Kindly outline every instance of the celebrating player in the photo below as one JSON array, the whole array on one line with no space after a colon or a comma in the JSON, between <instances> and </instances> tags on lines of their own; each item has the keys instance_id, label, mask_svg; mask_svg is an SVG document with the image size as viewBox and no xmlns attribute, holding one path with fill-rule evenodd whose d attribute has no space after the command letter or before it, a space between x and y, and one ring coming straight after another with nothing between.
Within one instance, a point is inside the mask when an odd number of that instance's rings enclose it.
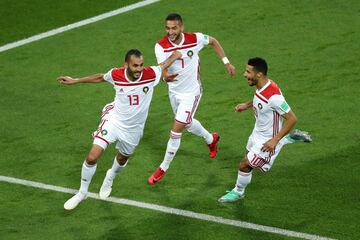
<instances>
[{"instance_id":1,"label":"celebrating player","mask_svg":"<svg viewBox=\"0 0 360 240\"><path fill-rule=\"evenodd\" d=\"M142 53L138 49L133 49L128 51L125 57L125 67L117 68L112 69L105 74L97 74L77 79L66 76L62 76L57 79L60 83L68 85L82 83L98 83L107 81L113 85L116 92L114 102L106 105L103 109L99 126L93 135L94 139L92 147L87 157L83 163L81 173L81 184L79 192L67 201L64 205L65 210L72 210L82 201L86 198L91 180L96 170L97 162L101 155L108 145L117 141L116 147L118 151L111 168L107 172L99 193L100 198L104 199L110 195L114 178L126 165L130 156L132 155L142 136L144 127L153 93L154 86L158 84L162 75L162 71L170 66L173 62L181 57L181 53L177 51L173 52L167 59L158 66L148 67L144 67L144 62ZM172 81L177 74L168 76L167 81Z\"/></svg>"},{"instance_id":2,"label":"celebrating player","mask_svg":"<svg viewBox=\"0 0 360 240\"><path fill-rule=\"evenodd\" d=\"M297 118L285 99L276 83L267 78L267 64L265 60L260 58L253 58L248 60L244 76L247 79L249 86L256 86L256 90L252 101L236 105L235 110L240 112L250 108L254 108L254 113L256 120L254 129L248 140L246 154L244 158L240 163L236 184L234 189L219 199L218 202L232 202L243 198L245 194L245 188L250 183L252 176L252 169L257 168L264 172L269 171L280 151L285 144L297 141L311 142L311 138L306 131L295 130L287 135L297 122ZM282 118L286 119L284 125L282 125Z\"/></svg>"},{"instance_id":3,"label":"celebrating player","mask_svg":"<svg viewBox=\"0 0 360 240\"><path fill-rule=\"evenodd\" d=\"M177 50L182 53L182 58L177 60L168 70L164 71L164 77L166 78L168 74L178 74L175 80L168 83L169 96L171 105L175 116L163 161L158 169L149 177L148 182L153 185L162 179L169 167L180 145L182 132L185 128L190 132L204 139L210 150L210 158L214 158L217 153L217 143L220 137L216 132L210 134L194 116L201 99L202 92L202 88L200 80L200 66L199 51L206 45L211 45L220 59L222 59L224 65L229 75L231 76L235 75L235 67L231 65L220 44L215 38L201 33L190 33L184 32L184 27L182 19L179 14L169 14L165 20L165 27L167 35L158 41L155 46L155 52L158 63L163 62L173 51Z\"/></svg>"}]
</instances>

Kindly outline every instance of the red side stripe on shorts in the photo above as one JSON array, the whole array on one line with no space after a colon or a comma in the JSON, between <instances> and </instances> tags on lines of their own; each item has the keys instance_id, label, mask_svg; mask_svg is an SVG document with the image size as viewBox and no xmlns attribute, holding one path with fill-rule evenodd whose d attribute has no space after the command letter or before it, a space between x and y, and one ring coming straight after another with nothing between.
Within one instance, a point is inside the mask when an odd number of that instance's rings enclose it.
<instances>
[{"instance_id":1,"label":"red side stripe on shorts","mask_svg":"<svg viewBox=\"0 0 360 240\"><path fill-rule=\"evenodd\" d=\"M200 96L201 95L197 95L195 98L195 100L194 100L192 109L186 120L187 124L190 124L192 121L192 117L195 110L198 104L198 103Z\"/></svg>"},{"instance_id":2,"label":"red side stripe on shorts","mask_svg":"<svg viewBox=\"0 0 360 240\"><path fill-rule=\"evenodd\" d=\"M103 111L102 112L101 118L102 118L107 114L114 108L114 106L112 103L111 105L107 105Z\"/></svg>"},{"instance_id":3,"label":"red side stripe on shorts","mask_svg":"<svg viewBox=\"0 0 360 240\"><path fill-rule=\"evenodd\" d=\"M106 121L109 121L106 119L101 119L100 123L97 130L96 131L93 135L93 137L96 137L102 130L102 128Z\"/></svg>"}]
</instances>

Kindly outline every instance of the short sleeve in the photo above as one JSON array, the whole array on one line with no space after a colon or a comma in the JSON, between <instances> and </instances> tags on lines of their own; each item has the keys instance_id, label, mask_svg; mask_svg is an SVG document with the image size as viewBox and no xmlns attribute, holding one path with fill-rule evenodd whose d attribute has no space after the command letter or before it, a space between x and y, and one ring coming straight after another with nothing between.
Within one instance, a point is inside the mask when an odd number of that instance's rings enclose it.
<instances>
[{"instance_id":1,"label":"short sleeve","mask_svg":"<svg viewBox=\"0 0 360 240\"><path fill-rule=\"evenodd\" d=\"M156 76L154 86L156 86L160 81L162 74L162 68L159 66L151 66L151 67L154 71Z\"/></svg>"},{"instance_id":2,"label":"short sleeve","mask_svg":"<svg viewBox=\"0 0 360 240\"><path fill-rule=\"evenodd\" d=\"M159 64L165 61L166 60L166 56L164 52L164 49L159 45L161 44L156 43L155 48L155 53L157 61L158 65Z\"/></svg>"},{"instance_id":3,"label":"short sleeve","mask_svg":"<svg viewBox=\"0 0 360 240\"><path fill-rule=\"evenodd\" d=\"M205 34L201 33L196 33L197 39L197 43L203 46L206 45L210 44L209 43L209 36Z\"/></svg>"},{"instance_id":4,"label":"short sleeve","mask_svg":"<svg viewBox=\"0 0 360 240\"><path fill-rule=\"evenodd\" d=\"M291 109L290 107L283 96L284 95L273 95L269 100L269 105L277 112L281 115L282 115L289 112Z\"/></svg>"},{"instance_id":5,"label":"short sleeve","mask_svg":"<svg viewBox=\"0 0 360 240\"><path fill-rule=\"evenodd\" d=\"M113 69L109 70L106 74L105 73L103 77L105 81L110 82L108 83L114 84L114 81L112 77L112 73Z\"/></svg>"}]
</instances>

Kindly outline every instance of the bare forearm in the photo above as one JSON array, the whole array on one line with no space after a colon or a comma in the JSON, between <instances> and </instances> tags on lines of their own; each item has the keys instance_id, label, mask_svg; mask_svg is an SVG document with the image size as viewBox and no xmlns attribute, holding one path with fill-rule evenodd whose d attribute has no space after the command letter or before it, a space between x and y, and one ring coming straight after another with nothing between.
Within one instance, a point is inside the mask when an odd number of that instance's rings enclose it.
<instances>
[{"instance_id":1,"label":"bare forearm","mask_svg":"<svg viewBox=\"0 0 360 240\"><path fill-rule=\"evenodd\" d=\"M226 56L224 51L221 45L215 38L211 37L209 37L209 43L213 48L218 56L222 61L224 65L227 70L227 71L230 76L234 76L236 72L235 69L235 67L231 64L229 60Z\"/></svg>"},{"instance_id":2,"label":"bare forearm","mask_svg":"<svg viewBox=\"0 0 360 240\"><path fill-rule=\"evenodd\" d=\"M285 122L282 128L279 132L274 138L278 141L280 141L284 136L288 134L295 125L297 121L297 119L295 115L291 110L290 112L284 115L285 121Z\"/></svg>"},{"instance_id":3,"label":"bare forearm","mask_svg":"<svg viewBox=\"0 0 360 240\"><path fill-rule=\"evenodd\" d=\"M103 77L105 75L101 73L100 73L89 76L80 78L74 78L67 76L61 76L56 79L62 84L68 85L72 85L80 83L99 83L105 81Z\"/></svg>"},{"instance_id":4,"label":"bare forearm","mask_svg":"<svg viewBox=\"0 0 360 240\"><path fill-rule=\"evenodd\" d=\"M216 53L220 59L222 59L226 56L224 51L221 45L220 44L215 38L211 37L210 38L209 44L213 47L213 48Z\"/></svg>"},{"instance_id":5,"label":"bare forearm","mask_svg":"<svg viewBox=\"0 0 360 240\"><path fill-rule=\"evenodd\" d=\"M96 74L80 78L74 80L78 81L76 82L78 83L99 83L104 81L104 77L103 79L104 74L100 73L97 74Z\"/></svg>"},{"instance_id":6,"label":"bare forearm","mask_svg":"<svg viewBox=\"0 0 360 240\"><path fill-rule=\"evenodd\" d=\"M164 62L160 63L159 66L160 66L162 70L166 70L174 61L180 58L181 58L182 54L178 51L174 51L171 56L167 58Z\"/></svg>"},{"instance_id":7,"label":"bare forearm","mask_svg":"<svg viewBox=\"0 0 360 240\"><path fill-rule=\"evenodd\" d=\"M249 101L249 102L237 104L235 107L235 111L239 112L244 111L252 107L253 102L251 101Z\"/></svg>"},{"instance_id":8,"label":"bare forearm","mask_svg":"<svg viewBox=\"0 0 360 240\"><path fill-rule=\"evenodd\" d=\"M246 109L252 108L253 104L253 101L250 101L245 103L246 107Z\"/></svg>"}]
</instances>

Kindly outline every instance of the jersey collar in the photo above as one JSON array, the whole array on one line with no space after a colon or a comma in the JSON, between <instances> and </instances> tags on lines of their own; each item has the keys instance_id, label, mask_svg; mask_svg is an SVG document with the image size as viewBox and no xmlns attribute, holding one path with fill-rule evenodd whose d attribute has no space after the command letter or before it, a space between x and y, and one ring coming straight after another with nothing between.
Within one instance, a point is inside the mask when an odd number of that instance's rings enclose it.
<instances>
[{"instance_id":1,"label":"jersey collar","mask_svg":"<svg viewBox=\"0 0 360 240\"><path fill-rule=\"evenodd\" d=\"M183 45L185 39L185 35L181 32L181 35L182 39L180 43L178 45L173 42L168 38L169 42L175 47L177 47Z\"/></svg>"},{"instance_id":2,"label":"jersey collar","mask_svg":"<svg viewBox=\"0 0 360 240\"><path fill-rule=\"evenodd\" d=\"M127 68L124 69L124 74L127 81L132 83L137 82L139 82L141 79L143 75L143 71L142 70L141 74L139 78L133 81L130 80L127 75Z\"/></svg>"},{"instance_id":3,"label":"jersey collar","mask_svg":"<svg viewBox=\"0 0 360 240\"><path fill-rule=\"evenodd\" d=\"M265 85L260 89L257 89L256 92L259 93L266 89L271 83L271 80L269 79L267 79L267 81Z\"/></svg>"}]
</instances>

